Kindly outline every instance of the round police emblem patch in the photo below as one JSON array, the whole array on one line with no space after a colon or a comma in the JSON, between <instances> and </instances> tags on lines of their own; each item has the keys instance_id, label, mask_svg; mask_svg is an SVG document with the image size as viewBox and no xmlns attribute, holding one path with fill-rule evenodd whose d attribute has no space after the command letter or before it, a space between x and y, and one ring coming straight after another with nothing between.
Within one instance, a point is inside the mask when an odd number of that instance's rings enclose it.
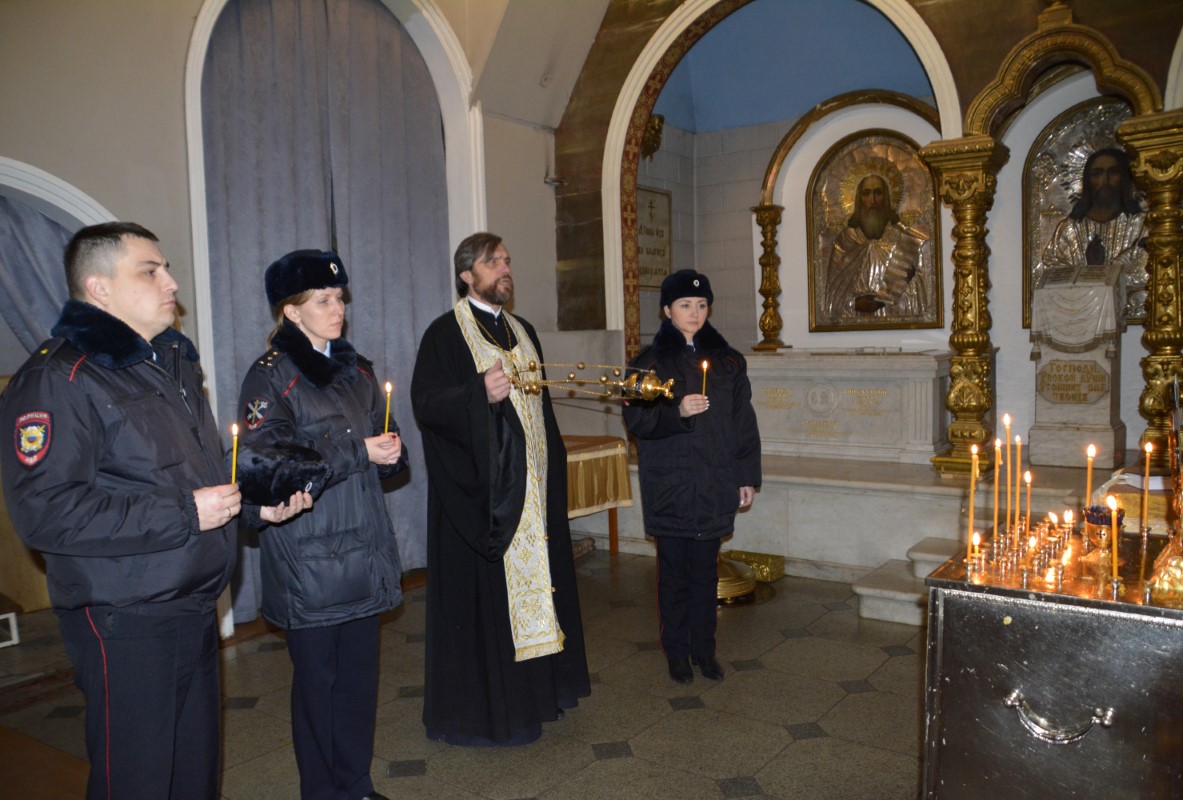
<instances>
[{"instance_id":1,"label":"round police emblem patch","mask_svg":"<svg viewBox=\"0 0 1183 800\"><path fill-rule=\"evenodd\" d=\"M22 413L15 422L14 443L17 457L24 465L31 467L40 462L48 453L51 441L52 424L50 413L41 411Z\"/></svg>"}]
</instances>

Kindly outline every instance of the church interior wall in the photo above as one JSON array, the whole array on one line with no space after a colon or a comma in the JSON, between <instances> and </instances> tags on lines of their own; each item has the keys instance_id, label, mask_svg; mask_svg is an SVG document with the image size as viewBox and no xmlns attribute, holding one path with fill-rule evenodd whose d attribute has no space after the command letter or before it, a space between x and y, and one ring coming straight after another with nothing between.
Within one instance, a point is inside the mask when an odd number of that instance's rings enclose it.
<instances>
[{"instance_id":1,"label":"church interior wall","mask_svg":"<svg viewBox=\"0 0 1183 800\"><path fill-rule=\"evenodd\" d=\"M556 329L556 286L554 229L555 201L553 188L546 184L548 155L553 144L553 133L528 125L487 115L485 119L486 179L488 229L503 237L512 258L515 283L514 307L539 330Z\"/></svg>"},{"instance_id":2,"label":"church interior wall","mask_svg":"<svg viewBox=\"0 0 1183 800\"><path fill-rule=\"evenodd\" d=\"M0 4L0 31L4 31L0 55L0 107L5 108L0 154L39 168L91 196L120 218L141 222L158 235L180 287L177 297L187 312L181 323L187 335L195 335L194 298L182 88L188 41L202 0L178 0L164 4L150 0L122 0L115 2L12 0Z\"/></svg>"},{"instance_id":3,"label":"church interior wall","mask_svg":"<svg viewBox=\"0 0 1183 800\"><path fill-rule=\"evenodd\" d=\"M699 264L697 255L696 210L700 205L696 192L695 177L695 134L672 125L665 125L663 133L662 146L648 159L642 159L638 168L638 187L669 191L671 196L671 269L697 268ZM658 330L662 317L659 308L661 295L657 289L640 289L640 332L642 341L648 342Z\"/></svg>"}]
</instances>

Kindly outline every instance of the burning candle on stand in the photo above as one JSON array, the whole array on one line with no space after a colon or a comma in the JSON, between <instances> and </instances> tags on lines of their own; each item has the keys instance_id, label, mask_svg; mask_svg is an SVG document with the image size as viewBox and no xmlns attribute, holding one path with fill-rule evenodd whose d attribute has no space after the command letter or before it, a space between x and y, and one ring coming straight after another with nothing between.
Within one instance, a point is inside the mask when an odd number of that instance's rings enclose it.
<instances>
[{"instance_id":1,"label":"burning candle on stand","mask_svg":"<svg viewBox=\"0 0 1183 800\"><path fill-rule=\"evenodd\" d=\"M238 445L238 427L235 422L232 426L232 462L231 483L236 483L236 478L237 455Z\"/></svg>"},{"instance_id":2,"label":"burning candle on stand","mask_svg":"<svg viewBox=\"0 0 1183 800\"><path fill-rule=\"evenodd\" d=\"M1006 452L1006 483L1007 493L1005 525L1009 528L1011 521L1011 472L1012 468L1011 451L1011 441L1010 437L1011 419L1009 414L1004 414L1003 421L1005 430Z\"/></svg>"},{"instance_id":3,"label":"burning candle on stand","mask_svg":"<svg viewBox=\"0 0 1183 800\"><path fill-rule=\"evenodd\" d=\"M1119 528L1118 523L1117 501L1114 495L1108 495L1106 502L1110 510L1111 518L1111 546L1112 578L1115 582L1118 578L1118 551L1117 544Z\"/></svg>"},{"instance_id":4,"label":"burning candle on stand","mask_svg":"<svg viewBox=\"0 0 1183 800\"><path fill-rule=\"evenodd\" d=\"M701 365L703 374L702 379L702 394L705 395L706 391L706 385L708 365L708 361L704 360Z\"/></svg>"},{"instance_id":5,"label":"burning candle on stand","mask_svg":"<svg viewBox=\"0 0 1183 800\"><path fill-rule=\"evenodd\" d=\"M1143 485L1142 500L1140 533L1147 528L1148 519L1149 490L1151 458L1153 447L1152 443L1148 442L1145 445L1145 469Z\"/></svg>"},{"instance_id":6,"label":"burning candle on stand","mask_svg":"<svg viewBox=\"0 0 1183 800\"><path fill-rule=\"evenodd\" d=\"M1015 465L1014 504L1015 508L1014 513L1013 527L1017 530L1020 517L1021 495L1022 465L1022 444L1021 435L1015 435Z\"/></svg>"},{"instance_id":7,"label":"burning candle on stand","mask_svg":"<svg viewBox=\"0 0 1183 800\"><path fill-rule=\"evenodd\" d=\"M978 468L978 446L975 444L971 446L971 469L969 493L968 525L967 538L967 559L971 557L974 533L974 512L976 485L976 479Z\"/></svg>"},{"instance_id":8,"label":"burning candle on stand","mask_svg":"<svg viewBox=\"0 0 1183 800\"><path fill-rule=\"evenodd\" d=\"M1095 445L1090 444L1087 449L1087 463L1085 507L1091 506L1092 480L1092 474L1093 462L1097 452Z\"/></svg>"},{"instance_id":9,"label":"burning candle on stand","mask_svg":"<svg viewBox=\"0 0 1183 800\"><path fill-rule=\"evenodd\" d=\"M389 433L390 411L392 390L393 388L392 383L388 381L385 383L386 401L386 405L384 429L384 433Z\"/></svg>"}]
</instances>

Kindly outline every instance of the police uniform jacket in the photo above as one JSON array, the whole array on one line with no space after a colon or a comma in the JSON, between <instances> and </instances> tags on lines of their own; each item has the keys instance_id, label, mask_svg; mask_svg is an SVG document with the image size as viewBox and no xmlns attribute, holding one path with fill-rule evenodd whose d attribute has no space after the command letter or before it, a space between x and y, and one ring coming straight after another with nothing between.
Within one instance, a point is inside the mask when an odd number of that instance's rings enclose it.
<instances>
[{"instance_id":1,"label":"police uniform jacket","mask_svg":"<svg viewBox=\"0 0 1183 800\"><path fill-rule=\"evenodd\" d=\"M684 335L665 319L652 344L641 351L629 366L654 371L662 381L673 378L673 398L648 401L630 399L623 413L628 430L636 437L639 457L639 474L645 529L648 535L682 537L706 540L721 538L733 531L739 487L761 485L760 440L744 356L730 346L708 321L696 334L694 346L687 345ZM702 360L708 361L707 390L710 406L704 413L683 418L678 407L684 395L702 393Z\"/></svg>"},{"instance_id":2,"label":"police uniform jacket","mask_svg":"<svg viewBox=\"0 0 1183 800\"><path fill-rule=\"evenodd\" d=\"M281 524L264 528L259 536L262 554L263 614L269 622L286 629L326 626L376 614L397 605L401 599L401 569L395 538L385 506L379 479L406 468L405 454L396 465L380 467L370 463L364 439L382 432L385 421L385 399L373 374L373 365L342 338L332 341L329 358L314 349L300 329L286 321L273 338L272 348L252 365L243 382L240 404L244 428L242 446L293 443L316 450L333 469L322 494L315 499L313 508ZM390 430L398 432L392 420Z\"/></svg>"},{"instance_id":3,"label":"police uniform jacket","mask_svg":"<svg viewBox=\"0 0 1183 800\"><path fill-rule=\"evenodd\" d=\"M51 600L56 608L152 606L181 613L212 610L232 571L236 543L232 525L200 533L193 489L230 482L218 429L202 390L202 376L195 348L185 336L170 328L149 343L120 320L91 304L68 300L52 333L15 375L0 400L0 424L14 436L0 458L7 509L23 542L44 554Z\"/></svg>"}]
</instances>

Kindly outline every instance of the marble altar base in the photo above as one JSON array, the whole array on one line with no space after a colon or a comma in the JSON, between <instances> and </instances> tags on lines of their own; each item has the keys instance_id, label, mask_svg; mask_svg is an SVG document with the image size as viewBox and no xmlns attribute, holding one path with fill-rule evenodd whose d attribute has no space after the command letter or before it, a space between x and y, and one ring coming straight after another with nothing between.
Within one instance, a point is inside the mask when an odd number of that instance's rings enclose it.
<instances>
[{"instance_id":1,"label":"marble altar base","mask_svg":"<svg viewBox=\"0 0 1183 800\"><path fill-rule=\"evenodd\" d=\"M947 431L950 416L943 402L948 389L950 353L932 351L914 352L877 348L792 350L746 355L764 454L928 465L933 456L948 450Z\"/></svg>"}]
</instances>

